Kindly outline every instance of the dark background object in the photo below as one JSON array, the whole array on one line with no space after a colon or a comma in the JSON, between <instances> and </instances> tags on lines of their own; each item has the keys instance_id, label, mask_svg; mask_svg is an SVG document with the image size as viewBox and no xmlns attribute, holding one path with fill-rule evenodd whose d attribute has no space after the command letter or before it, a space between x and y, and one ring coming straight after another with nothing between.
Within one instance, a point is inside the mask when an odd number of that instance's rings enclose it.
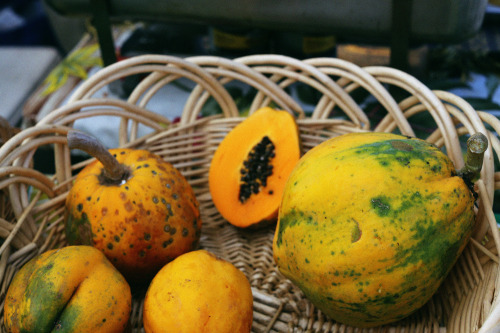
<instances>
[{"instance_id":1,"label":"dark background object","mask_svg":"<svg viewBox=\"0 0 500 333\"><path fill-rule=\"evenodd\" d=\"M191 1L175 0L150 0L146 1L130 0L45 0L53 9L62 15L83 17L92 17L98 31L104 63L109 64L117 60L111 42L110 22L128 20L162 21L209 25L216 25L290 32L335 34L340 40L390 44L393 55L391 59L393 66L404 70L407 66L409 45L423 43L457 43L470 37L480 30L488 0L443 0L439 1L427 0L378 0L376 6L372 0L315 0L301 1L277 0L273 1L253 0L238 1L206 0Z\"/></svg>"}]
</instances>

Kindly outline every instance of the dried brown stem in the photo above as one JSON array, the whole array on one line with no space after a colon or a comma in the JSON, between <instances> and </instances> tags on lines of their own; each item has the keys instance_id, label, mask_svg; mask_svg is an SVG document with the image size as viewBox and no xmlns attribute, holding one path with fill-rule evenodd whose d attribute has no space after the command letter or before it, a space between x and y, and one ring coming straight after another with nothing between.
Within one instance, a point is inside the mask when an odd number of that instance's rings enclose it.
<instances>
[{"instance_id":1,"label":"dried brown stem","mask_svg":"<svg viewBox=\"0 0 500 333\"><path fill-rule=\"evenodd\" d=\"M128 178L129 171L127 167L119 163L115 157L105 148L103 144L94 137L79 131L74 130L70 130L67 135L68 145L69 149L79 149L94 157L102 163L104 167L104 176L112 182L118 183Z\"/></svg>"}]
</instances>

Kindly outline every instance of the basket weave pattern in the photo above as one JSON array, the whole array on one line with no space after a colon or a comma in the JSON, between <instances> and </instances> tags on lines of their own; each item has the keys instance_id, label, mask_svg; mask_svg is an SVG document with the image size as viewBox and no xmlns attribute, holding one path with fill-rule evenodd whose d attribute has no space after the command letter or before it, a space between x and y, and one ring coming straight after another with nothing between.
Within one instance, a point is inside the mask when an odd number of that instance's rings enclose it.
<instances>
[{"instance_id":1,"label":"basket weave pattern","mask_svg":"<svg viewBox=\"0 0 500 333\"><path fill-rule=\"evenodd\" d=\"M495 160L500 150L499 140L500 122L490 114L476 111L461 98L443 91L432 91L412 76L388 67L360 67L339 59L320 58L301 61L288 57L273 55L256 55L232 60L210 56L183 58L155 55L146 55L127 59L101 70L83 83L73 94L68 103L51 112L34 127L23 130L0 147L0 235L3 240L0 246L1 318L3 323L3 305L6 291L13 276L21 266L36 255L49 249L66 245L64 230L64 202L76 172L90 162L72 163L65 135L78 119L107 115L121 119L116 135L120 146L147 149L159 155L179 169L191 184L200 203L203 224L201 246L231 262L246 274L251 284L254 296L254 315L253 332L465 332L489 332L500 319L500 307L497 303L500 286L498 250L500 246L500 237L492 208L495 192L500 186L500 174L495 171ZM461 138L479 131L487 135L490 146L486 153L481 178L475 185L479 196L477 203L477 224L471 241L439 291L425 306L403 321L377 329L357 329L336 323L328 319L307 300L301 292L277 271L272 254L273 225L254 230L242 230L229 225L219 214L213 204L208 188L208 170L212 156L222 138L241 120L236 104L226 88L231 81L239 81L258 90L250 108L250 113L271 103L296 115L304 152L327 138L347 133L368 131L399 132L406 135L417 136L411 118L422 114L431 115L436 129L422 138L444 149L459 170L463 165ZM173 124L168 118L147 109L148 102L163 87L179 79L184 78L196 83L183 108L181 120ZM117 99L95 97L96 92L114 82L136 74L144 76L125 101ZM320 97L312 113L307 115L295 98L287 93L289 87L299 81L319 92ZM352 95L363 90L380 104L386 116L372 128L369 117ZM55 175L46 175L32 168L34 153L42 146L54 147ZM143 294L135 294L131 319L131 331L141 333ZM199 117L202 107L210 98L215 99L222 111L222 115ZM395 87L408 96L398 101L390 93ZM147 135L139 135L139 128L149 128Z\"/></svg>"}]
</instances>

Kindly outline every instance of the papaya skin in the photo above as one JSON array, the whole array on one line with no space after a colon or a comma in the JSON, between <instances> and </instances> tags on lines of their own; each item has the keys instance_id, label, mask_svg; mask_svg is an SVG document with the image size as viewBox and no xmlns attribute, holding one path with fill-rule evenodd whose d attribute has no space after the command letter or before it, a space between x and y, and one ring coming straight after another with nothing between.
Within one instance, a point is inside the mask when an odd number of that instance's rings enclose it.
<instances>
[{"instance_id":1,"label":"papaya skin","mask_svg":"<svg viewBox=\"0 0 500 333\"><path fill-rule=\"evenodd\" d=\"M300 140L297 125L293 116L289 112L282 110L276 110L269 107L265 107L257 110L231 130L220 143L213 156L209 170L209 188L214 204L222 216L232 225L243 228L258 227L275 223L282 194L286 180L300 157ZM242 180L242 169L245 169L244 162L249 160L249 156L255 147L269 140L272 144L274 156L270 158L269 165L272 169L272 173L267 177L265 186L261 186L258 193L253 193L247 199L248 193L244 195L241 190Z\"/></svg>"},{"instance_id":2,"label":"papaya skin","mask_svg":"<svg viewBox=\"0 0 500 333\"><path fill-rule=\"evenodd\" d=\"M160 157L146 150L134 149L110 149L109 153L126 172L124 176L116 176L117 180L109 179L106 175L107 168L99 160L95 160L79 172L66 200L66 237L71 245L91 245L101 250L131 284L147 284L161 267L179 255L197 248L201 232L201 220L198 202L193 190L180 171Z\"/></svg>"},{"instance_id":3,"label":"papaya skin","mask_svg":"<svg viewBox=\"0 0 500 333\"><path fill-rule=\"evenodd\" d=\"M89 246L69 246L59 249L48 251L34 258L24 265L13 278L6 295L4 309L4 324L7 332L123 332L127 326L131 310L131 289L124 278L99 250Z\"/></svg>"},{"instance_id":4,"label":"papaya skin","mask_svg":"<svg viewBox=\"0 0 500 333\"><path fill-rule=\"evenodd\" d=\"M422 140L384 133L362 133L345 135L325 141L305 154L291 174L285 189L273 244L274 257L280 271L300 288L311 301L329 317L339 322L358 327L371 327L390 323L406 317L425 304L437 290L464 248L474 227L474 196L463 179L458 176L450 159L438 149Z\"/></svg>"},{"instance_id":5,"label":"papaya skin","mask_svg":"<svg viewBox=\"0 0 500 333\"><path fill-rule=\"evenodd\" d=\"M145 296L143 318L144 328L147 333L161 332L168 328L170 332L185 333L195 332L204 333L215 332L219 333L250 332L253 319L253 298L249 282L243 273L230 263L205 250L198 250L181 255L161 269L150 285Z\"/></svg>"}]
</instances>

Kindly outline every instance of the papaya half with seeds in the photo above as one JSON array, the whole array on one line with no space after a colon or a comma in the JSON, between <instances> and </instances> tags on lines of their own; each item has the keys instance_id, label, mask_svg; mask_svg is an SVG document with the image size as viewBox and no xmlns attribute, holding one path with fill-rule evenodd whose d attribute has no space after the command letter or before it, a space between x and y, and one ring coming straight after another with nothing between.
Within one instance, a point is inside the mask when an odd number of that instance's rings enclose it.
<instances>
[{"instance_id":1,"label":"papaya half with seeds","mask_svg":"<svg viewBox=\"0 0 500 333\"><path fill-rule=\"evenodd\" d=\"M131 283L148 283L160 268L179 255L197 248L201 231L201 221L198 202L192 188L180 172L171 164L149 151L137 149L114 149L106 150L97 140L81 132L71 131L68 135L68 147L83 150L98 158L79 172L67 196L66 203L66 236L69 243L91 245L101 250Z\"/></svg>"},{"instance_id":2,"label":"papaya half with seeds","mask_svg":"<svg viewBox=\"0 0 500 333\"><path fill-rule=\"evenodd\" d=\"M302 290L308 299L327 316L341 323L359 327L371 327L390 323L406 317L424 305L438 289L467 243L475 222L474 204L476 200L469 183L475 176L469 172L457 172L451 160L439 149L423 140L386 133L359 133L344 135L327 140L306 153L298 163L286 184L273 242L274 259L280 271ZM479 153L468 153L467 164L474 163L482 166L482 155L488 144L484 136L479 136L482 148ZM481 170L467 167L466 170Z\"/></svg>"},{"instance_id":3,"label":"papaya half with seeds","mask_svg":"<svg viewBox=\"0 0 500 333\"><path fill-rule=\"evenodd\" d=\"M15 275L6 294L4 306L4 324L6 331L10 333L25 332L118 332L123 332L127 326L131 311L131 290L127 282L119 272L100 251L90 246L68 246L60 249L50 250L28 261Z\"/></svg>"},{"instance_id":4,"label":"papaya half with seeds","mask_svg":"<svg viewBox=\"0 0 500 333\"><path fill-rule=\"evenodd\" d=\"M300 146L298 129L294 116L286 111L264 107L256 111L231 130L221 142L214 153L209 170L209 189L215 206L223 217L230 223L238 227L244 228L257 225L265 221L275 221L284 186L288 176L300 158Z\"/></svg>"}]
</instances>

